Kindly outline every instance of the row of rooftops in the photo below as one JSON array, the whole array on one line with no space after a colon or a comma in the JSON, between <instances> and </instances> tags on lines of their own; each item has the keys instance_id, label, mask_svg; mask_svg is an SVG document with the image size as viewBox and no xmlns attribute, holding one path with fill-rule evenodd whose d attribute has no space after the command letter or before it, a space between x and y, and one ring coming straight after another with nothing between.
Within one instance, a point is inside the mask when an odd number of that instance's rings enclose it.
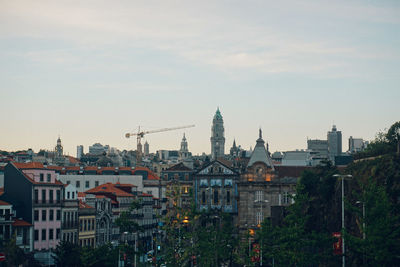
<instances>
[{"instance_id":1,"label":"row of rooftops","mask_svg":"<svg viewBox=\"0 0 400 267\"><path fill-rule=\"evenodd\" d=\"M36 162L22 163L14 162L10 162L17 168L22 170L25 169L40 169L53 170L57 173L63 175L73 174L78 175L143 175L143 172L147 173L147 180L160 180L160 178L153 172L149 169L145 167L111 167L89 166L63 166L47 165L42 163ZM0 170L5 168L1 166Z\"/></svg>"}]
</instances>

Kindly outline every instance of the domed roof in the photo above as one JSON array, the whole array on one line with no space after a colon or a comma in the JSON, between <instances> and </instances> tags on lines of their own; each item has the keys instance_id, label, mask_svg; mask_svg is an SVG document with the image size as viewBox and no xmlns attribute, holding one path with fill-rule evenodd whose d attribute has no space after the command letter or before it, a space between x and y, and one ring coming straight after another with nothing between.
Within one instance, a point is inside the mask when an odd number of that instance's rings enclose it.
<instances>
[{"instance_id":1,"label":"domed roof","mask_svg":"<svg viewBox=\"0 0 400 267\"><path fill-rule=\"evenodd\" d=\"M259 162L261 162L274 169L274 167L272 163L272 161L264 145L265 142L262 138L262 132L260 128L259 133L259 137L256 142L256 145L252 153L249 161L247 167L251 167L254 163Z\"/></svg>"}]
</instances>

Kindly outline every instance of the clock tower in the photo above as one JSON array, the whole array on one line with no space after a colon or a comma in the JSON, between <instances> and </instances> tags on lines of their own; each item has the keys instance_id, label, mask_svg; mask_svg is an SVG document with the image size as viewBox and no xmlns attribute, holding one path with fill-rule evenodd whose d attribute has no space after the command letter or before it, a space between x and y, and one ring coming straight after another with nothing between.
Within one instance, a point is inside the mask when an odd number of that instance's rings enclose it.
<instances>
[{"instance_id":1,"label":"clock tower","mask_svg":"<svg viewBox=\"0 0 400 267\"><path fill-rule=\"evenodd\" d=\"M223 119L219 109L218 107L217 110L214 116L212 125L210 142L211 140L211 155L212 159L216 159L220 157L223 157L225 152L225 141L224 132Z\"/></svg>"}]
</instances>

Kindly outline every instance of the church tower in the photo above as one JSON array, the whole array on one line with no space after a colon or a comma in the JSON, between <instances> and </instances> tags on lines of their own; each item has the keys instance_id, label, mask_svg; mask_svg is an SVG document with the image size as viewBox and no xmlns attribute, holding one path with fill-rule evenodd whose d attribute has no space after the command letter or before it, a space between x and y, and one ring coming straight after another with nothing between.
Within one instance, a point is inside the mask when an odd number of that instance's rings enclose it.
<instances>
[{"instance_id":1,"label":"church tower","mask_svg":"<svg viewBox=\"0 0 400 267\"><path fill-rule=\"evenodd\" d=\"M184 159L188 158L189 155L188 146L187 140L184 133L181 143L181 146L179 152L179 157L180 159Z\"/></svg>"},{"instance_id":2,"label":"church tower","mask_svg":"<svg viewBox=\"0 0 400 267\"><path fill-rule=\"evenodd\" d=\"M63 146L62 146L60 137L58 137L57 142L57 144L55 148L55 155L58 159L59 158L63 157Z\"/></svg>"},{"instance_id":3,"label":"church tower","mask_svg":"<svg viewBox=\"0 0 400 267\"><path fill-rule=\"evenodd\" d=\"M211 155L212 159L216 159L219 157L223 157L225 152L225 141L224 132L223 119L219 109L218 107L217 110L214 116L213 121L211 132Z\"/></svg>"}]
</instances>

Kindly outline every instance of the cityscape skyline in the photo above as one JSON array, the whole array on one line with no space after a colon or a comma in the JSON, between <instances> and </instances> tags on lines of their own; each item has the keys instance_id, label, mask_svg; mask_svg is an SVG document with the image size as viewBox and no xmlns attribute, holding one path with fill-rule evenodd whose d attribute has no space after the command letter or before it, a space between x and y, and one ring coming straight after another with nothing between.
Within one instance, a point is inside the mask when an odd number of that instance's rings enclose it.
<instances>
[{"instance_id":1,"label":"cityscape skyline","mask_svg":"<svg viewBox=\"0 0 400 267\"><path fill-rule=\"evenodd\" d=\"M347 150L346 144L349 136L371 140L379 132L398 120L400 95L398 70L400 66L400 4L394 0L374 3L340 1L323 5L319 1L245 2L203 1L199 3L179 2L123 2L111 3L106 1L86 2L58 2L0 1L0 73L1 113L0 149L11 151L26 149L54 149L58 135L62 139L65 153L75 157L77 145L84 145L86 153L89 145L97 142L121 149L136 149L136 140L124 138L125 133L135 131L139 125L147 130L191 124L196 124L195 128L157 134L147 136L151 152L161 149L178 149L184 131L192 154L211 153L210 141L212 118L218 105L224 118L226 154L234 139L245 149L253 148L260 126L272 152L307 148L307 138L324 139L334 123L343 134L343 151Z\"/></svg>"}]
</instances>

